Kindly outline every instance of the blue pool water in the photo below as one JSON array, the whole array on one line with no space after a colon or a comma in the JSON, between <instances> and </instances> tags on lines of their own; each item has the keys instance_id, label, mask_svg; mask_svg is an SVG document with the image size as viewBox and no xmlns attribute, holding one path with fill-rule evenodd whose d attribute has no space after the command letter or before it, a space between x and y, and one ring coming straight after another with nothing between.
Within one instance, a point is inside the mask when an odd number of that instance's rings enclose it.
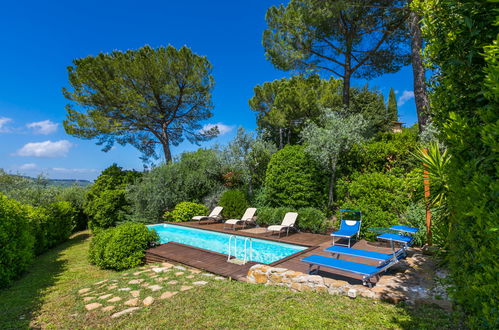
<instances>
[{"instance_id":1,"label":"blue pool water","mask_svg":"<svg viewBox=\"0 0 499 330\"><path fill-rule=\"evenodd\" d=\"M221 233L212 231L167 224L148 225L148 229L153 229L158 233L161 243L176 242L224 254L228 254L228 246L230 234ZM305 250L307 247L266 240L252 238L252 257L249 256L249 242L246 242L247 250L247 259L253 261L261 263L268 264L286 257L292 254ZM236 235L237 253L236 258L244 258L244 239L247 237ZM234 237L231 243L231 255L234 255Z\"/></svg>"}]
</instances>

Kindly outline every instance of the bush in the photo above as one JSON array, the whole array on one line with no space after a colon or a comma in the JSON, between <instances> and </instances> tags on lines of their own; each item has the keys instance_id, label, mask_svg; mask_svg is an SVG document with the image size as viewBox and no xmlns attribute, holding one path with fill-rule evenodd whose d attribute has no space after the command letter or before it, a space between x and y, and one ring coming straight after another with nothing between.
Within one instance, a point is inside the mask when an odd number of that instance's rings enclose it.
<instances>
[{"instance_id":1,"label":"bush","mask_svg":"<svg viewBox=\"0 0 499 330\"><path fill-rule=\"evenodd\" d=\"M33 258L33 253L34 239L29 224L26 209L18 202L7 198L0 194L0 287L4 287L8 285L23 272L27 269Z\"/></svg>"},{"instance_id":2,"label":"bush","mask_svg":"<svg viewBox=\"0 0 499 330\"><path fill-rule=\"evenodd\" d=\"M201 203L205 197L215 191L219 191L222 186L222 170L215 150L208 150L200 149L195 152L183 153L179 160L153 168L150 172L146 173L140 181L129 187L129 193L128 197L132 204L134 221L138 221L146 223L154 223L161 220L165 211L173 209L175 205L183 201L189 201Z\"/></svg>"},{"instance_id":3,"label":"bush","mask_svg":"<svg viewBox=\"0 0 499 330\"><path fill-rule=\"evenodd\" d=\"M313 208L302 208L298 210L299 217L298 215L298 220L297 225L300 230L315 233L320 233L322 234L326 232L328 225L326 217L324 213L317 209Z\"/></svg>"},{"instance_id":4,"label":"bush","mask_svg":"<svg viewBox=\"0 0 499 330\"><path fill-rule=\"evenodd\" d=\"M86 201L86 195L88 191L88 187L72 186L70 187L62 188L57 198L60 201L65 201L70 203L75 213L75 226L74 231L80 231L88 228L88 217L84 210L84 208Z\"/></svg>"},{"instance_id":5,"label":"bush","mask_svg":"<svg viewBox=\"0 0 499 330\"><path fill-rule=\"evenodd\" d=\"M92 201L86 205L86 211L91 217L89 223L89 228L93 231L109 228L114 226L118 223L126 220L128 212L128 204L126 200L126 192L122 188L117 190L105 190L96 197L94 197Z\"/></svg>"},{"instance_id":6,"label":"bush","mask_svg":"<svg viewBox=\"0 0 499 330\"><path fill-rule=\"evenodd\" d=\"M372 173L354 174L350 182L344 179L338 181L337 189L339 200L340 209L362 210L363 220L361 228L361 236L372 240L376 234L366 230L371 227L388 227L400 223L403 215L411 201L409 187L406 179L398 177L388 173L383 173L376 172Z\"/></svg>"},{"instance_id":7,"label":"bush","mask_svg":"<svg viewBox=\"0 0 499 330\"><path fill-rule=\"evenodd\" d=\"M325 187L326 187L323 173L319 170L318 166L305 152L303 146L290 146L288 145L273 155L268 166L265 181L265 188L266 204L273 207L284 206L293 208L310 207L324 208L326 201Z\"/></svg>"},{"instance_id":8,"label":"bush","mask_svg":"<svg viewBox=\"0 0 499 330\"><path fill-rule=\"evenodd\" d=\"M235 218L240 219L244 213L249 204L246 198L246 194L240 190L228 190L223 193L220 199L219 203L223 208L222 214L224 218L229 219Z\"/></svg>"},{"instance_id":9,"label":"bush","mask_svg":"<svg viewBox=\"0 0 499 330\"><path fill-rule=\"evenodd\" d=\"M143 263L146 249L154 245L159 241L159 237L156 232L148 229L145 225L137 223L126 223L116 227L100 231L91 241L89 252L89 258L90 262L104 269L108 269L121 270L135 267Z\"/></svg>"},{"instance_id":10,"label":"bush","mask_svg":"<svg viewBox=\"0 0 499 330\"><path fill-rule=\"evenodd\" d=\"M191 220L195 216L204 215L208 215L209 211L207 207L201 204L190 202L182 202L177 204L174 210L165 213L164 216L165 220L171 222L182 222Z\"/></svg>"},{"instance_id":11,"label":"bush","mask_svg":"<svg viewBox=\"0 0 499 330\"><path fill-rule=\"evenodd\" d=\"M47 206L47 212L49 216L48 229L47 233L47 237L48 249L67 240L73 231L76 225L75 219L76 215L76 212L69 202L63 201L51 203Z\"/></svg>"}]
</instances>

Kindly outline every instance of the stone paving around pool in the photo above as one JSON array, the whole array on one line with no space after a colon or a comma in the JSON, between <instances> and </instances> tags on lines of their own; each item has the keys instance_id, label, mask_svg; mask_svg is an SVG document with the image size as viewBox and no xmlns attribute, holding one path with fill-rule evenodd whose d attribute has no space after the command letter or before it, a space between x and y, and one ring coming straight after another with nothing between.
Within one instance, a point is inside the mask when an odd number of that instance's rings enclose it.
<instances>
[{"instance_id":1,"label":"stone paving around pool","mask_svg":"<svg viewBox=\"0 0 499 330\"><path fill-rule=\"evenodd\" d=\"M108 314L111 318L115 318L132 313L144 307L150 306L161 300L174 298L177 294L182 294L189 290L206 285L211 281L222 280L226 280L226 278L203 272L199 270L169 263L162 263L160 264L150 264L135 270L119 274L113 279L107 279L96 282L91 285L78 290L78 295L82 299L85 311L89 313L99 312Z\"/></svg>"}]
</instances>

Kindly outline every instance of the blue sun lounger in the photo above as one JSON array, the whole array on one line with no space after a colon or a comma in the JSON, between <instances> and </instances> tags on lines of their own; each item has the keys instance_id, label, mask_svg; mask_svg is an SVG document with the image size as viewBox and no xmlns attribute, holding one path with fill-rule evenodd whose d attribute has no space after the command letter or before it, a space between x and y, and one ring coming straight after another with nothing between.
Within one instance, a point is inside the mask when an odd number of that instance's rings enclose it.
<instances>
[{"instance_id":1,"label":"blue sun lounger","mask_svg":"<svg viewBox=\"0 0 499 330\"><path fill-rule=\"evenodd\" d=\"M331 246L323 251L329 252L337 256L341 255L350 256L372 260L378 262L378 265L382 265L387 263L393 259L401 257L405 254L405 249L400 249L390 254L371 251L349 248L341 246Z\"/></svg>"},{"instance_id":2,"label":"blue sun lounger","mask_svg":"<svg viewBox=\"0 0 499 330\"><path fill-rule=\"evenodd\" d=\"M350 247L352 236L359 236L362 219L362 215L361 211L340 210L340 216L341 220L340 225L340 229L330 235L333 237L333 245L341 245L337 243L336 243L334 239L335 237L346 238L348 239L348 245L340 244L346 246ZM360 215L360 220L353 220L343 219L343 213L355 213Z\"/></svg>"},{"instance_id":3,"label":"blue sun lounger","mask_svg":"<svg viewBox=\"0 0 499 330\"><path fill-rule=\"evenodd\" d=\"M362 280L363 284L371 287L370 279L376 276L380 273L385 271L395 263L399 260L396 259L379 267L358 263L327 257L316 255L312 255L302 259L302 261L309 264L309 274L319 271L321 267L329 268L337 270L343 271L362 276ZM317 266L317 270L312 270L313 266Z\"/></svg>"},{"instance_id":4,"label":"blue sun lounger","mask_svg":"<svg viewBox=\"0 0 499 330\"><path fill-rule=\"evenodd\" d=\"M400 233L410 234L414 234L418 232L420 228L416 228L402 225L395 225L389 228L389 229L397 231Z\"/></svg>"},{"instance_id":5,"label":"blue sun lounger","mask_svg":"<svg viewBox=\"0 0 499 330\"><path fill-rule=\"evenodd\" d=\"M393 249L393 245L394 241L396 243L403 244L405 248L409 247L412 243L413 241L413 237L411 236L407 236L398 234L390 233L385 233L378 236L377 235L377 239L382 240L389 241Z\"/></svg>"}]
</instances>

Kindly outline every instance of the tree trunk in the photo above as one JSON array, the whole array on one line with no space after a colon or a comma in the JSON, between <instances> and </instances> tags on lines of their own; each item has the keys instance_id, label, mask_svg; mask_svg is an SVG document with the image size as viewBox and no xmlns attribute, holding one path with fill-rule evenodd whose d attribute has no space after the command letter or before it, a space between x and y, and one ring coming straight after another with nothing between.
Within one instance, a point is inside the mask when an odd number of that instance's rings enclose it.
<instances>
[{"instance_id":1,"label":"tree trunk","mask_svg":"<svg viewBox=\"0 0 499 330\"><path fill-rule=\"evenodd\" d=\"M347 107L349 107L350 97L350 90L351 78L351 74L350 69L345 69L344 77L343 82L343 105ZM349 61L350 60L346 61L349 62Z\"/></svg>"},{"instance_id":2,"label":"tree trunk","mask_svg":"<svg viewBox=\"0 0 499 330\"><path fill-rule=\"evenodd\" d=\"M418 14L411 10L409 17L409 28L411 36L411 56L413 73L414 87L414 94L418 119L419 132L423 131L427 123L429 115L429 102L426 87L425 70L423 64L422 54L423 42L420 23L421 19ZM410 4L413 1L409 1Z\"/></svg>"},{"instance_id":3,"label":"tree trunk","mask_svg":"<svg viewBox=\"0 0 499 330\"><path fill-rule=\"evenodd\" d=\"M279 129L279 150L283 148L283 130L281 126Z\"/></svg>"},{"instance_id":4,"label":"tree trunk","mask_svg":"<svg viewBox=\"0 0 499 330\"><path fill-rule=\"evenodd\" d=\"M169 143L168 141L161 141L164 153L165 159L165 163L169 163L172 161L172 157L170 148Z\"/></svg>"},{"instance_id":5,"label":"tree trunk","mask_svg":"<svg viewBox=\"0 0 499 330\"><path fill-rule=\"evenodd\" d=\"M329 188L328 205L328 209L331 209L333 205L334 199L334 190L335 180L336 168L336 164L335 162L332 166L332 170L330 179Z\"/></svg>"}]
</instances>

